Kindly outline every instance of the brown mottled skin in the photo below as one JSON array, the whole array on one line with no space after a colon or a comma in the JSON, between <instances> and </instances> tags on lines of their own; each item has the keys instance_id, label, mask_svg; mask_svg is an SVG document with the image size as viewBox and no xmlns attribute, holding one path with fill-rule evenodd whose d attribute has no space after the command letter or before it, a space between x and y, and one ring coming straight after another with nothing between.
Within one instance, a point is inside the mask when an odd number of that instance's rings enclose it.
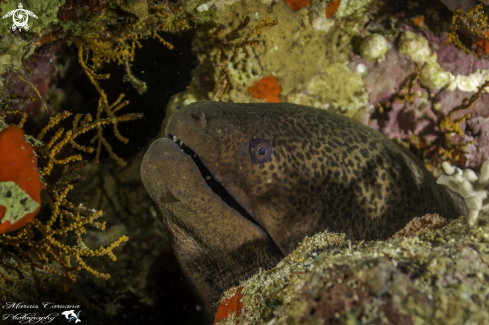
<instances>
[{"instance_id":1,"label":"brown mottled skin","mask_svg":"<svg viewBox=\"0 0 489 325\"><path fill-rule=\"evenodd\" d=\"M350 118L320 109L283 103L265 104L240 104L204 101L192 104L173 114L166 129L167 136L176 136L192 149L212 174L259 225L253 224L229 206L207 186L193 160L170 139L158 139L148 150L141 166L142 180L155 205L172 240L172 244L182 268L201 299L209 319L217 308L216 304L222 292L262 268L271 268L284 256L290 253L303 238L321 231L344 232L353 239L385 239L401 229L414 217L420 217L428 213L437 213L446 218L455 218L464 212L456 207L446 187L437 185L434 178L414 155L394 143L380 133ZM272 156L262 164L251 159L250 147L255 139L265 139L272 145Z\"/></svg>"}]
</instances>

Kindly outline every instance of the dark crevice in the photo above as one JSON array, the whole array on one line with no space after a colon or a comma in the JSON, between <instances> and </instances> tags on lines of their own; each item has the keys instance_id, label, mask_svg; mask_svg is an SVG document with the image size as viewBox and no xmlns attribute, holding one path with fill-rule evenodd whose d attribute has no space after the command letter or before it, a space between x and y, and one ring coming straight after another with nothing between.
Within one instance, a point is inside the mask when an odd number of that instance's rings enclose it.
<instances>
[{"instance_id":1,"label":"dark crevice","mask_svg":"<svg viewBox=\"0 0 489 325\"><path fill-rule=\"evenodd\" d=\"M104 63L103 67L96 72L100 74L110 74L110 78L99 80L100 85L108 97L108 101L111 105L121 93L125 94L124 100L129 100L129 104L117 112L117 116L132 113L142 113L145 117L133 121L118 123L118 128L121 134L130 141L126 144L122 143L115 135L112 126L105 126L103 134L116 154L125 160L129 160L137 152L156 136L161 129L161 124L165 116L166 106L172 96L187 89L192 77L191 72L197 65L197 60L191 49L192 32L183 32L179 34L160 33L161 37L176 47L170 50L158 40L152 38L140 40L142 48L136 48L134 61L130 62L131 73L141 81L147 84L147 91L141 94L128 82L124 82L125 69L124 65L117 62ZM57 88L63 89L67 99L62 104L61 110L68 110L73 113L89 113L95 117L97 113L98 101L100 96L77 61L77 47L68 47L63 57L69 57L71 64L66 64L69 68L65 73L65 77L57 81ZM94 135L92 131L90 134L79 136L79 142L87 146ZM106 150L102 150L101 158L107 158L108 154ZM93 63L89 58L88 63Z\"/></svg>"}]
</instances>

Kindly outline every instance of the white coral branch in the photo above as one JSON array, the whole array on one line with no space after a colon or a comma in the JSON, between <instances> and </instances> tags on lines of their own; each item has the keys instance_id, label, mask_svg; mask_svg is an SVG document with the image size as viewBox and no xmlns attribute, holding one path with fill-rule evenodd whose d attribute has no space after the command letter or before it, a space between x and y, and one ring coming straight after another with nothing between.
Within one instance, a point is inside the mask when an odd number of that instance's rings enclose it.
<instances>
[{"instance_id":1,"label":"white coral branch","mask_svg":"<svg viewBox=\"0 0 489 325\"><path fill-rule=\"evenodd\" d=\"M459 168L452 166L446 161L442 163L442 167L445 173L438 178L437 183L448 186L451 190L460 194L464 199L469 210L468 222L471 226L475 225L478 218L483 215L489 215L489 202L488 198L489 190L489 160L483 163L481 170L481 174L479 176L473 171L467 168L463 171Z\"/></svg>"}]
</instances>

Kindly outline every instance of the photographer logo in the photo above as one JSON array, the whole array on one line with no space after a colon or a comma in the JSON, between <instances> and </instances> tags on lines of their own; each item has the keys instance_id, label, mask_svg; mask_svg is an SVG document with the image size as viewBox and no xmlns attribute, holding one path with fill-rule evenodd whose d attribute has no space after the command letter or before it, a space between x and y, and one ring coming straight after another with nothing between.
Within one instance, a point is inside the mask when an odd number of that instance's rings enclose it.
<instances>
[{"instance_id":1,"label":"photographer logo","mask_svg":"<svg viewBox=\"0 0 489 325\"><path fill-rule=\"evenodd\" d=\"M82 310L80 305L72 304L74 305L63 305L52 302L42 302L42 304L26 304L22 302L4 302L0 311L1 318L0 323L5 321L9 324L49 324L53 322L59 324L55 320L59 318L67 320L61 322L63 323L70 323L74 324L81 323L80 314ZM59 309L65 310L60 312Z\"/></svg>"},{"instance_id":2,"label":"photographer logo","mask_svg":"<svg viewBox=\"0 0 489 325\"><path fill-rule=\"evenodd\" d=\"M12 16L13 20L12 30L14 31L18 28L21 32L23 27L25 31L29 31L28 21L28 17L30 16L37 19L38 17L32 12L28 10L23 9L23 5L19 2L18 9L12 10L2 17L2 19L8 18L8 17Z\"/></svg>"},{"instance_id":3,"label":"photographer logo","mask_svg":"<svg viewBox=\"0 0 489 325\"><path fill-rule=\"evenodd\" d=\"M73 321L72 320L76 321L74 322L75 324L82 321L79 319L79 315L81 311L81 309L76 315L74 310L68 310L70 311L65 311L60 314L64 315L68 321L69 322Z\"/></svg>"}]
</instances>

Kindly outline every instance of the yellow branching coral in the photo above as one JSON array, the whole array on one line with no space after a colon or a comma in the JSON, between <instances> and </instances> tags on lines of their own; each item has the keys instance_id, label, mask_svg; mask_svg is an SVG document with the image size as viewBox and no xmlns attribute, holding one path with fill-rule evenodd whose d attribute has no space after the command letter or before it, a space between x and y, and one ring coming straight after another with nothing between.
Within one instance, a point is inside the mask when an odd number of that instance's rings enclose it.
<instances>
[{"instance_id":1,"label":"yellow branching coral","mask_svg":"<svg viewBox=\"0 0 489 325\"><path fill-rule=\"evenodd\" d=\"M465 121L472 116L469 112L458 118L453 119L454 115L458 112L472 108L480 96L483 91L484 93L489 85L489 80L483 83L473 95L467 98L463 99L462 103L450 111L445 117L440 120L439 127L440 131L443 132L443 136L440 137L445 145L440 145L436 146L437 150L436 149L437 162L439 166L442 161L448 161L453 164L456 164L462 157L466 153L466 149L468 145L473 143L473 141L467 141L463 143L455 143L449 139L453 135L464 135L464 132L460 129L459 124Z\"/></svg>"},{"instance_id":2,"label":"yellow branching coral","mask_svg":"<svg viewBox=\"0 0 489 325\"><path fill-rule=\"evenodd\" d=\"M150 8L154 11L154 15L159 18L162 22L161 31L167 32L180 30L185 30L190 29L189 20L189 16L183 12L183 8L179 7L163 5L157 5ZM165 44L166 41L162 42Z\"/></svg>"},{"instance_id":3,"label":"yellow branching coral","mask_svg":"<svg viewBox=\"0 0 489 325\"><path fill-rule=\"evenodd\" d=\"M458 34L458 30L463 27L468 30L476 36L482 39L489 39L487 33L489 30L489 18L486 12L485 8L483 4L479 4L466 12L462 11L458 6L453 13L451 30L447 36L447 44L453 43L453 44L466 53L469 54L470 52L462 43L459 38Z\"/></svg>"},{"instance_id":4,"label":"yellow branching coral","mask_svg":"<svg viewBox=\"0 0 489 325\"><path fill-rule=\"evenodd\" d=\"M114 61L119 64L123 64L126 58L133 59L135 50L136 42L132 42L132 46L127 46L124 42L116 45L111 41L85 37L83 40L87 47L91 49L93 54L91 59L93 63L92 68L94 70L101 68L103 63L108 63Z\"/></svg>"},{"instance_id":5,"label":"yellow branching coral","mask_svg":"<svg viewBox=\"0 0 489 325\"><path fill-rule=\"evenodd\" d=\"M126 74L123 78L123 81L128 82L130 82L133 86L140 94L144 93L147 89L147 87L146 83L141 81L138 79L131 73L130 68L129 60L127 58L125 62Z\"/></svg>"},{"instance_id":6,"label":"yellow branching coral","mask_svg":"<svg viewBox=\"0 0 489 325\"><path fill-rule=\"evenodd\" d=\"M468 98L463 99L462 104L458 106L451 110L447 116L442 119L439 124L440 130L444 131L445 134L455 133L459 135L463 135L463 133L459 127L459 123L463 122L472 116L468 113L452 121L453 116L458 112L463 110L467 110L472 108L482 92L486 90L484 89L489 86L489 80L483 83L478 89L477 92Z\"/></svg>"},{"instance_id":7,"label":"yellow branching coral","mask_svg":"<svg viewBox=\"0 0 489 325\"><path fill-rule=\"evenodd\" d=\"M438 130L434 132L437 138L433 141L427 141L414 134L408 136L408 140L399 140L400 144L414 151L423 160L426 167L431 170L434 167L440 167L443 161L448 161L454 165L463 165L466 159L465 155L467 147L474 141L465 141L462 143L457 142L455 135L462 136L464 134L459 125L471 117L470 113L464 114L454 119L455 114L472 108L480 96L482 92L486 92L486 87L489 87L489 80L482 84L474 94L467 98L463 99L462 103L454 108L445 116L440 119L438 123ZM419 83L419 71L415 71L406 78L399 91L392 96L388 102L384 103L379 103L377 109L380 114L385 114L391 109L394 102L410 103L414 101L416 94L415 90Z\"/></svg>"},{"instance_id":8,"label":"yellow branching coral","mask_svg":"<svg viewBox=\"0 0 489 325\"><path fill-rule=\"evenodd\" d=\"M35 86L34 85L23 78L21 76L17 75L18 78L22 81L26 83L30 88L34 90L38 97L41 102L41 110L46 111L47 111L47 105L46 103ZM30 99L28 98L27 98L28 100Z\"/></svg>"},{"instance_id":9,"label":"yellow branching coral","mask_svg":"<svg viewBox=\"0 0 489 325\"><path fill-rule=\"evenodd\" d=\"M462 103L454 108L444 117L440 121L438 126L441 133L433 143L423 143L417 136L413 136L409 139L416 149L421 151L426 165L430 170L433 166L440 167L443 161L447 161L454 165L463 165L465 160L466 147L474 142L472 141L466 141L462 143L457 143L452 140L452 135L464 135L464 132L460 129L459 124L470 118L471 114L467 113L458 118L453 118L455 114L461 111L470 109L489 85L489 80L481 85L475 94L467 98L463 99Z\"/></svg>"},{"instance_id":10,"label":"yellow branching coral","mask_svg":"<svg viewBox=\"0 0 489 325\"><path fill-rule=\"evenodd\" d=\"M407 76L398 92L393 95L388 102L384 103L379 103L377 107L378 111L382 114L386 111L391 110L393 102L414 102L415 94L413 90L416 86L419 86L419 81L420 73L419 69L415 69L417 70L411 74Z\"/></svg>"},{"instance_id":11,"label":"yellow branching coral","mask_svg":"<svg viewBox=\"0 0 489 325\"><path fill-rule=\"evenodd\" d=\"M20 115L22 116L17 126L20 128L22 128L27 119L28 115L26 112L15 110L4 110L6 111L1 111L0 118L5 119L7 115Z\"/></svg>"},{"instance_id":12,"label":"yellow branching coral","mask_svg":"<svg viewBox=\"0 0 489 325\"><path fill-rule=\"evenodd\" d=\"M100 86L97 80L102 79L107 79L111 76L108 74L96 74L93 69L89 68L85 62L83 51L83 46L79 46L79 61L90 80L100 95L97 111L96 119L97 121L101 120L102 113L106 115L110 118L114 119L113 125L114 133L119 140L124 143L127 144L129 140L121 135L117 127L117 123L120 122L131 121L137 119L142 118L142 114L131 113L120 116L116 116L115 113L130 103L127 101L121 101L125 96L122 92L114 103L110 104L109 103L106 93ZM91 143L98 142L97 149L96 161L98 164L102 146L109 152L110 157L117 161L121 166L125 166L126 164L114 151L103 135L103 129L99 128L95 137L91 141Z\"/></svg>"},{"instance_id":13,"label":"yellow branching coral","mask_svg":"<svg viewBox=\"0 0 489 325\"><path fill-rule=\"evenodd\" d=\"M41 170L42 176L48 176L55 165L65 165L62 175L53 185L49 181L42 193L44 200L51 208L50 218L44 222L37 218L12 235L0 234L0 244L3 248L0 252L0 267L7 271L0 276L0 285L5 282L11 282L14 274L22 278L22 270L29 269L35 281L40 287L44 287L37 275L36 270L44 270L59 277L65 289L67 280L74 282L76 278L76 272L83 269L95 276L106 279L111 278L109 274L101 273L88 266L83 258L108 255L112 260L116 260L113 250L129 238L122 236L107 247L101 247L93 249L87 247L82 240L82 234L86 232L86 226L105 230L105 222L96 221L102 216L104 212L74 204L67 199L68 194L79 180L74 173L85 165L80 155L72 155L62 159L57 157L61 150L70 144L74 149L86 152L93 152L93 148L83 146L75 142L77 137L95 128L100 128L107 124L116 122L115 118L99 119L93 122L90 115L83 116L78 114L74 117L72 129L66 132L60 127L46 144L39 141L35 144L36 153L47 160L47 164ZM55 127L61 121L71 116L70 112L63 112L53 117L40 133L36 139L43 139L49 130ZM74 234L76 245L72 247L61 238L70 236L70 232ZM4 111L2 115L15 113L17 111ZM21 259L12 264L17 257ZM24 112L23 122L26 116ZM71 265L75 261L77 265Z\"/></svg>"},{"instance_id":14,"label":"yellow branching coral","mask_svg":"<svg viewBox=\"0 0 489 325\"><path fill-rule=\"evenodd\" d=\"M72 147L83 152L92 153L94 148L82 146L75 142L75 140L78 136L87 132L88 131L97 127L100 130L103 125L116 123L116 119L112 118L105 119L101 119L97 115L97 120L93 123L90 114L85 115L85 119L81 120L82 115L78 114L74 117L73 128L65 133L63 128L59 128L55 134L51 138L47 144L38 149L42 156L48 159L48 165L42 169L41 174L42 176L49 175L55 164L67 164L71 162L83 160L81 155L72 155L66 158L58 159L55 157L67 144L71 144ZM51 118L49 122L41 131L37 138L38 140L42 140L48 130L55 126L62 120L72 115L69 111L65 111Z\"/></svg>"},{"instance_id":15,"label":"yellow branching coral","mask_svg":"<svg viewBox=\"0 0 489 325\"><path fill-rule=\"evenodd\" d=\"M137 19L121 25L119 29L113 33L109 37L95 34L79 37L71 37L70 39L79 49L78 58L89 79L96 89L100 96L95 120L101 120L102 116L115 119L113 125L114 133L118 140L126 144L130 140L121 135L118 129L118 123L142 118L142 114L131 113L120 116L114 114L127 105L129 101L122 101L125 96L122 92L114 103L110 104L105 92L100 86L98 79L110 79L110 74L97 74L96 71L103 67L103 63L115 62L121 65L124 64L126 73L123 77L123 81L131 83L136 90L141 94L147 90L146 83L138 79L131 71L131 66L130 62L134 61L136 47L141 49L140 39L151 37L155 38L170 49L174 46L162 38L157 32L162 31L172 31L189 29L188 20L188 15L184 14L182 9L178 7L162 5L152 6L148 12L148 4L144 1L136 4L130 3L124 3L120 5L122 9L136 15ZM97 135L92 139L91 143L97 142L97 152L95 160L98 163L102 147L106 149L111 157L123 167L127 164L114 151L103 135L103 128L98 128ZM152 19L147 18L149 13L154 14Z\"/></svg>"}]
</instances>

